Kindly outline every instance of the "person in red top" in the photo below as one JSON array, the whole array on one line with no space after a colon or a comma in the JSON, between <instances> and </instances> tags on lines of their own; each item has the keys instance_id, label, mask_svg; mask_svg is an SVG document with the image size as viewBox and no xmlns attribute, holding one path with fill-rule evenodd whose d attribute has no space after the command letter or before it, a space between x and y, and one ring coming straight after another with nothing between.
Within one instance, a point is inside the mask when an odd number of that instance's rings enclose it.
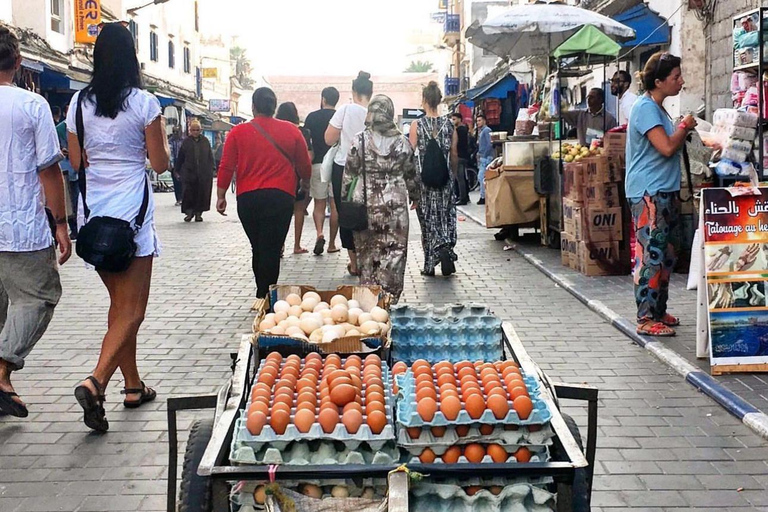
<instances>
[{"instance_id":1,"label":"person in red top","mask_svg":"<svg viewBox=\"0 0 768 512\"><path fill-rule=\"evenodd\" d=\"M273 118L277 104L277 98L271 89L264 87L256 90L253 95L253 107L254 119L250 122L239 125L232 129L226 140L218 172L217 185L217 212L226 216L227 203L226 194L234 175L236 179L237 212L252 247L252 265L257 287L257 298L265 298L270 286L278 282L280 267L280 254L290 226L297 191L305 190L311 175L311 162L304 136L294 124Z\"/></svg>"}]
</instances>

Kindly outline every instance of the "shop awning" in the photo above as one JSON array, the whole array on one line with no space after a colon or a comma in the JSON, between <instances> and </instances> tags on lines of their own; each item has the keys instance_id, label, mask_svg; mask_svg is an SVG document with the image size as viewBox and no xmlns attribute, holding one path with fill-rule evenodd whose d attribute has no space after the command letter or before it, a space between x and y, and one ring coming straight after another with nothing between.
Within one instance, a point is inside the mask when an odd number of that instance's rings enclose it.
<instances>
[{"instance_id":1,"label":"shop awning","mask_svg":"<svg viewBox=\"0 0 768 512\"><path fill-rule=\"evenodd\" d=\"M586 25L562 44L553 52L553 56L557 58L568 56L585 54L590 55L617 57L621 48L620 44L616 42L592 25Z\"/></svg>"},{"instance_id":2,"label":"shop awning","mask_svg":"<svg viewBox=\"0 0 768 512\"><path fill-rule=\"evenodd\" d=\"M22 58L22 62L21 64L24 68L40 73L44 72L44 67L42 63L30 60L26 58Z\"/></svg>"},{"instance_id":3,"label":"shop awning","mask_svg":"<svg viewBox=\"0 0 768 512\"><path fill-rule=\"evenodd\" d=\"M667 20L649 8L644 2L634 7L614 16L613 19L622 23L634 29L636 34L636 38L621 43L622 47L650 46L666 45L670 43L670 28Z\"/></svg>"},{"instance_id":4,"label":"shop awning","mask_svg":"<svg viewBox=\"0 0 768 512\"><path fill-rule=\"evenodd\" d=\"M156 93L155 94L155 95L159 101L161 106L161 107L166 108L164 107L175 105L177 101L173 98Z\"/></svg>"},{"instance_id":5,"label":"shop awning","mask_svg":"<svg viewBox=\"0 0 768 512\"><path fill-rule=\"evenodd\" d=\"M215 121L215 119L212 114L212 113L206 110L191 103L187 102L184 107L188 115L199 117L212 121Z\"/></svg>"},{"instance_id":6,"label":"shop awning","mask_svg":"<svg viewBox=\"0 0 768 512\"><path fill-rule=\"evenodd\" d=\"M466 98L471 101L475 101L488 98L505 99L510 92L515 92L518 86L518 82L516 78L509 73L496 81L489 84L471 89L466 92Z\"/></svg>"},{"instance_id":7,"label":"shop awning","mask_svg":"<svg viewBox=\"0 0 768 512\"><path fill-rule=\"evenodd\" d=\"M87 74L77 72L61 65L54 65L46 63L43 65L44 69L41 75L41 88L45 89L63 91L78 91L83 89L89 84Z\"/></svg>"}]
</instances>

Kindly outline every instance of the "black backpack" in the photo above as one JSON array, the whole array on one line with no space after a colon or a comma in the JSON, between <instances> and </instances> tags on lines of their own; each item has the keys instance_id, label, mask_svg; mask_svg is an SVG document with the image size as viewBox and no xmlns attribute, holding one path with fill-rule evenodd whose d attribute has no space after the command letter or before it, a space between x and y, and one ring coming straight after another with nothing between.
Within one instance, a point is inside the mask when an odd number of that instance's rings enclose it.
<instances>
[{"instance_id":1,"label":"black backpack","mask_svg":"<svg viewBox=\"0 0 768 512\"><path fill-rule=\"evenodd\" d=\"M424 185L431 188L444 188L449 181L450 174L447 162L444 153L435 137L438 132L433 129L427 142L421 170L421 180Z\"/></svg>"}]
</instances>

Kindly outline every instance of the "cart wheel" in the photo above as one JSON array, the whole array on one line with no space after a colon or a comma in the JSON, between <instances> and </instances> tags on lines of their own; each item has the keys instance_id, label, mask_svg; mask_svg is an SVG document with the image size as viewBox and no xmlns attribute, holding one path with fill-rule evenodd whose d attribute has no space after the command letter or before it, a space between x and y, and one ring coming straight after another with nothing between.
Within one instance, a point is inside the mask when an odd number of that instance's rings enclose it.
<instances>
[{"instance_id":1,"label":"cart wheel","mask_svg":"<svg viewBox=\"0 0 768 512\"><path fill-rule=\"evenodd\" d=\"M557 508L558 512L562 511L577 512L589 512L591 509L590 504L589 491L587 483L587 472L585 468L575 469L573 486L569 494L567 485L561 483L557 485ZM562 412L562 416L570 432L574 438L579 448L583 451L583 443L578 426L572 417ZM555 444L553 448L555 460L568 460L567 454L561 451L562 449Z\"/></svg>"},{"instance_id":2,"label":"cart wheel","mask_svg":"<svg viewBox=\"0 0 768 512\"><path fill-rule=\"evenodd\" d=\"M197 475L197 470L207 446L211 438L213 429L213 419L197 420L192 426L186 448L183 464L180 492L180 503L179 512L211 512L213 508L212 481L208 478Z\"/></svg>"}]
</instances>

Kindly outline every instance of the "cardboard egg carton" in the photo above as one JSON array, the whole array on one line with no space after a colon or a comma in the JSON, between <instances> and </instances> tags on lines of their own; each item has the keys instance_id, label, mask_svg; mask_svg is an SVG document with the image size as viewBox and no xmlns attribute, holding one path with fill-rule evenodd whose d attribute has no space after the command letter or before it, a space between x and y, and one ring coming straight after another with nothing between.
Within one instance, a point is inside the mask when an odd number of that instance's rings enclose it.
<instances>
[{"instance_id":1,"label":"cardboard egg carton","mask_svg":"<svg viewBox=\"0 0 768 512\"><path fill-rule=\"evenodd\" d=\"M524 510L528 512L550 512L555 509L555 495L541 487L527 483L516 483L504 486L499 494L495 495L484 489L471 496L467 495L464 487L453 484L440 484L422 480L411 487L410 491L412 498L411 508L420 512L441 512L448 510L455 512L498 512L514 510Z\"/></svg>"},{"instance_id":2,"label":"cardboard egg carton","mask_svg":"<svg viewBox=\"0 0 768 512\"><path fill-rule=\"evenodd\" d=\"M350 445L343 442L327 440L311 441L296 441L288 443L281 449L267 444L262 444L257 450L234 437L230 451L230 461L234 464L260 464L315 465L338 464L396 464L401 457L401 453L392 441L375 448L366 443L358 443Z\"/></svg>"},{"instance_id":3,"label":"cardboard egg carton","mask_svg":"<svg viewBox=\"0 0 768 512\"><path fill-rule=\"evenodd\" d=\"M433 434L429 428L424 428L417 439L411 438L406 429L400 426L397 430L397 444L412 453L420 453L424 448L429 447L436 453L443 453L445 448L455 445L463 445L471 443L494 443L506 447L515 445L538 446L550 446L553 442L554 433L550 425L544 425L538 431L532 432L526 427L517 427L517 430L507 430L502 426L496 426L490 434L486 435L482 434L478 425L472 425L466 436L459 436L455 427L448 427L443 435L438 437Z\"/></svg>"},{"instance_id":4,"label":"cardboard egg carton","mask_svg":"<svg viewBox=\"0 0 768 512\"><path fill-rule=\"evenodd\" d=\"M388 485L386 479L365 479L361 481L345 480L291 480L287 481L280 479L279 492L293 503L296 511L311 511L322 510L366 512L380 512L382 503L386 505L386 500ZM239 483L238 489L232 496L232 502L239 507L238 512L281 511L273 495L267 495L267 504L256 504L254 497L254 492L259 485L270 485L267 481L261 482L245 481ZM307 484L316 485L321 489L323 495L320 499L302 494L302 487ZM335 486L343 486L350 496L342 498L333 497L332 492ZM363 493L367 490L373 491L373 498L364 498Z\"/></svg>"},{"instance_id":5,"label":"cardboard egg carton","mask_svg":"<svg viewBox=\"0 0 768 512\"><path fill-rule=\"evenodd\" d=\"M527 448L531 451L532 455L529 462L548 462L550 458L548 447L544 446L528 446ZM458 458L458 462L454 463L444 463L441 457L449 447L447 446L434 447L430 447L436 455L434 464L470 464L469 460L463 455ZM504 447L510 456L505 463L507 464L518 463L514 457L513 454L520 446ZM419 456L423 450L422 448L418 453L413 453L417 450L407 450L411 456L407 463L416 464L421 464ZM489 464L494 462L490 455L485 455L480 463L483 464Z\"/></svg>"}]
</instances>

